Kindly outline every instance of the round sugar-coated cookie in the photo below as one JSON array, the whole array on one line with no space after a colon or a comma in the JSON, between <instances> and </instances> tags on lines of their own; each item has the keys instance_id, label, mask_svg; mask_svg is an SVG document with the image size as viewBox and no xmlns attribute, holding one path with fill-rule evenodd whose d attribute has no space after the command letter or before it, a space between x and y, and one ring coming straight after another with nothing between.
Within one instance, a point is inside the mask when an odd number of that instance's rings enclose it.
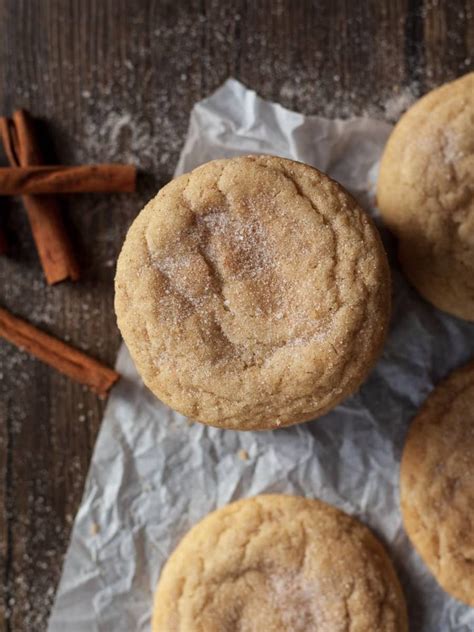
<instances>
[{"instance_id":1,"label":"round sugar-coated cookie","mask_svg":"<svg viewBox=\"0 0 474 632\"><path fill-rule=\"evenodd\" d=\"M304 421L325 413L359 386L376 359L385 337L389 315L390 283L385 251L372 221L348 193L335 182L311 166L271 156L250 156L210 162L170 182L150 201L131 226L117 264L115 307L121 332L145 384L165 403L191 418L220 427L238 429L268 429Z\"/></svg>"},{"instance_id":2,"label":"round sugar-coated cookie","mask_svg":"<svg viewBox=\"0 0 474 632\"><path fill-rule=\"evenodd\" d=\"M295 496L265 495L236 502L210 514L187 534L169 559L162 572L154 599L152 632L405 632L408 628L405 603L394 569L381 544L359 521L324 503Z\"/></svg>"},{"instance_id":3,"label":"round sugar-coated cookie","mask_svg":"<svg viewBox=\"0 0 474 632\"><path fill-rule=\"evenodd\" d=\"M427 94L406 112L395 127L387 143L381 163L377 191L378 204L384 220L398 237L400 262L408 278L424 298L440 309L467 320L474 321L474 71Z\"/></svg>"},{"instance_id":4,"label":"round sugar-coated cookie","mask_svg":"<svg viewBox=\"0 0 474 632\"><path fill-rule=\"evenodd\" d=\"M454 372L435 388L412 423L407 437L402 457L400 486L402 515L406 531L412 543L441 586L450 594L469 605L474 606L474 469L473 461L474 449L474 362Z\"/></svg>"}]
</instances>

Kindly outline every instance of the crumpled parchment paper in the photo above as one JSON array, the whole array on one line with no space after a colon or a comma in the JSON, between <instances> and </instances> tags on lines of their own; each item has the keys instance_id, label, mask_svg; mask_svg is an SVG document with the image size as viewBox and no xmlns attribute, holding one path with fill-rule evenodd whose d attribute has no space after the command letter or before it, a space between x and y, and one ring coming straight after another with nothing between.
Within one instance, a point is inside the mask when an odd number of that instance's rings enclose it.
<instances>
[{"instance_id":1,"label":"crumpled parchment paper","mask_svg":"<svg viewBox=\"0 0 474 632\"><path fill-rule=\"evenodd\" d=\"M424 302L403 278L396 265L391 238L381 229L392 261L394 299L391 327L384 353L360 391L323 418L307 424L271 432L251 433L218 430L191 423L158 401L143 385L124 345L118 354L117 367L124 377L111 394L96 445L82 502L76 518L48 632L125 632L149 630L152 595L163 564L183 534L208 512L232 500L265 492L286 492L321 498L360 518L380 536L393 556L408 601L412 632L468 632L474 630L474 610L455 602L440 589L410 545L402 529L398 493L399 460L408 423L435 383L451 370L469 359L474 353L474 326L443 314ZM383 122L362 117L343 121L304 116L262 99L233 79L193 108L188 134L176 172L181 173L211 159L249 153L271 153L310 163L342 182L369 211L374 202L373 189L378 161L391 127ZM242 458L241 450L248 452L248 460Z\"/></svg>"}]
</instances>

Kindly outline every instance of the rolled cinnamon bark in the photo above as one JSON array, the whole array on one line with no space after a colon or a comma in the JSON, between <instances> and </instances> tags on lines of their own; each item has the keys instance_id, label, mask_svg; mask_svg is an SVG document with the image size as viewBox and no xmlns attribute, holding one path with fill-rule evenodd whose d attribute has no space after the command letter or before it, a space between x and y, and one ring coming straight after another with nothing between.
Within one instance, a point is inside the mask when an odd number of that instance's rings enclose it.
<instances>
[{"instance_id":1,"label":"rolled cinnamon bark","mask_svg":"<svg viewBox=\"0 0 474 632\"><path fill-rule=\"evenodd\" d=\"M130 192L135 190L136 178L136 168L129 165L107 164L99 164L97 165L65 166L39 166L12 168L0 168L0 195L50 194L77 193Z\"/></svg>"},{"instance_id":2,"label":"rolled cinnamon bark","mask_svg":"<svg viewBox=\"0 0 474 632\"><path fill-rule=\"evenodd\" d=\"M22 199L27 212L38 253L43 269L48 284L54 284L69 278L76 281L79 277L79 268L68 236L65 229L57 200L51 196L36 196L27 194ZM0 134L6 154L12 166L21 167L39 165L43 162L34 130L33 121L25 111L19 110L13 113L13 119L0 118Z\"/></svg>"},{"instance_id":3,"label":"rolled cinnamon bark","mask_svg":"<svg viewBox=\"0 0 474 632\"><path fill-rule=\"evenodd\" d=\"M88 386L100 396L105 397L110 389L120 377L118 373L82 352L38 329L29 323L15 316L0 306L0 336L20 348L26 351L72 379Z\"/></svg>"}]
</instances>

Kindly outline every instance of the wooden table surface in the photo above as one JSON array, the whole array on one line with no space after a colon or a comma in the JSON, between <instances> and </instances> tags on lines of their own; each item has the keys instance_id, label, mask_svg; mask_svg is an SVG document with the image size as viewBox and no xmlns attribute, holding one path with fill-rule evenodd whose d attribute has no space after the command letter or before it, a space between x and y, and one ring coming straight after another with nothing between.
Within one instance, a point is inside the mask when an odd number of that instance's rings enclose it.
<instances>
[{"instance_id":1,"label":"wooden table surface","mask_svg":"<svg viewBox=\"0 0 474 632\"><path fill-rule=\"evenodd\" d=\"M358 2L335 0L195 0L0 0L0 115L22 106L39 118L48 160L63 163L122 161L135 163L142 171L136 195L78 195L63 199L62 209L80 261L82 277L79 282L47 287L34 249L27 220L18 199L0 198L1 218L6 224L11 254L0 259L0 303L48 331L112 365L120 342L113 311L113 278L115 261L127 227L143 203L172 175L193 105L232 74L262 95L299 111L330 116L370 115L393 120L412 100L432 87L473 69L474 25L471 0L395 0ZM104 406L95 395L0 340L0 626L5 632L45 631L74 515L77 509Z\"/></svg>"}]
</instances>

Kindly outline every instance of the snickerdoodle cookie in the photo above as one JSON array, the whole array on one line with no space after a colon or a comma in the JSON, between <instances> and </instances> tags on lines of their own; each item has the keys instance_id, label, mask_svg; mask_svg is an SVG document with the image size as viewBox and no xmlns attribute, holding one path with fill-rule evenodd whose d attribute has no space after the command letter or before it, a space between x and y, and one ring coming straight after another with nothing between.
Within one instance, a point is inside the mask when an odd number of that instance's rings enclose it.
<instances>
[{"instance_id":1,"label":"snickerdoodle cookie","mask_svg":"<svg viewBox=\"0 0 474 632\"><path fill-rule=\"evenodd\" d=\"M470 605L474 606L474 421L474 362L454 372L433 391L411 425L404 449L401 467L401 507L406 531L413 544L442 587L453 596Z\"/></svg>"},{"instance_id":2,"label":"snickerdoodle cookie","mask_svg":"<svg viewBox=\"0 0 474 632\"><path fill-rule=\"evenodd\" d=\"M474 321L474 71L429 93L406 112L392 132L382 158L377 194L378 202L383 218L399 239L399 258L407 276L423 297L440 309L462 318Z\"/></svg>"},{"instance_id":3,"label":"snickerdoodle cookie","mask_svg":"<svg viewBox=\"0 0 474 632\"><path fill-rule=\"evenodd\" d=\"M295 496L267 495L235 502L209 515L185 536L164 567L155 596L152 627L153 632L403 632L408 629L404 599L392 565L382 546L366 527L354 518L322 502Z\"/></svg>"},{"instance_id":4,"label":"snickerdoodle cookie","mask_svg":"<svg viewBox=\"0 0 474 632\"><path fill-rule=\"evenodd\" d=\"M145 383L160 399L187 416L212 425L237 429L267 429L291 424L322 415L358 387L376 359L384 339L389 315L390 289L388 263L375 226L350 195L335 182L310 166L272 156L251 156L210 162L168 183L140 213L129 231L117 264L115 304L119 327Z\"/></svg>"}]
</instances>

